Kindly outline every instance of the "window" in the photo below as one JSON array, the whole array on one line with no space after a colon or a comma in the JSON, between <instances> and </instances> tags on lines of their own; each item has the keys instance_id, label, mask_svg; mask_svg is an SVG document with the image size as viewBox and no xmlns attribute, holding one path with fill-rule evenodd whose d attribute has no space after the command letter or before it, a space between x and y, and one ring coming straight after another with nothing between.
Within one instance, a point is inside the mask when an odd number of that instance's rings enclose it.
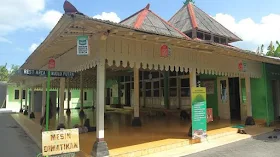
<instances>
[{"instance_id":1,"label":"window","mask_svg":"<svg viewBox=\"0 0 280 157\"><path fill-rule=\"evenodd\" d=\"M19 99L19 90L15 90L15 92L14 96L15 94L14 99L17 100Z\"/></svg>"},{"instance_id":2,"label":"window","mask_svg":"<svg viewBox=\"0 0 280 157\"><path fill-rule=\"evenodd\" d=\"M176 89L177 85L177 78L170 78L169 83L170 88L171 87L175 87Z\"/></svg>"},{"instance_id":3,"label":"window","mask_svg":"<svg viewBox=\"0 0 280 157\"><path fill-rule=\"evenodd\" d=\"M151 90L146 90L146 97L151 97Z\"/></svg>"},{"instance_id":4,"label":"window","mask_svg":"<svg viewBox=\"0 0 280 157\"><path fill-rule=\"evenodd\" d=\"M204 40L203 39L203 33L199 32L197 32L197 38Z\"/></svg>"},{"instance_id":5,"label":"window","mask_svg":"<svg viewBox=\"0 0 280 157\"><path fill-rule=\"evenodd\" d=\"M124 82L124 76L120 76L120 82Z\"/></svg>"},{"instance_id":6,"label":"window","mask_svg":"<svg viewBox=\"0 0 280 157\"><path fill-rule=\"evenodd\" d=\"M84 100L87 101L87 92L84 92Z\"/></svg>"},{"instance_id":7,"label":"window","mask_svg":"<svg viewBox=\"0 0 280 157\"><path fill-rule=\"evenodd\" d=\"M225 38L221 38L221 44L226 44L226 39Z\"/></svg>"},{"instance_id":8,"label":"window","mask_svg":"<svg viewBox=\"0 0 280 157\"><path fill-rule=\"evenodd\" d=\"M154 89L158 89L159 87L159 81L155 81L157 82L153 82L153 87Z\"/></svg>"},{"instance_id":9,"label":"window","mask_svg":"<svg viewBox=\"0 0 280 157\"><path fill-rule=\"evenodd\" d=\"M214 42L216 43L220 43L219 38L218 37L214 37Z\"/></svg>"},{"instance_id":10,"label":"window","mask_svg":"<svg viewBox=\"0 0 280 157\"><path fill-rule=\"evenodd\" d=\"M181 79L181 97L189 97L190 95L189 81L188 77L187 79Z\"/></svg>"},{"instance_id":11,"label":"window","mask_svg":"<svg viewBox=\"0 0 280 157\"><path fill-rule=\"evenodd\" d=\"M205 40L211 40L211 35L207 34L205 34Z\"/></svg>"},{"instance_id":12,"label":"window","mask_svg":"<svg viewBox=\"0 0 280 157\"><path fill-rule=\"evenodd\" d=\"M25 99L26 94L26 90L23 90L22 95L22 99Z\"/></svg>"},{"instance_id":13,"label":"window","mask_svg":"<svg viewBox=\"0 0 280 157\"><path fill-rule=\"evenodd\" d=\"M66 92L64 92L64 102L66 99Z\"/></svg>"},{"instance_id":14,"label":"window","mask_svg":"<svg viewBox=\"0 0 280 157\"><path fill-rule=\"evenodd\" d=\"M192 38L192 32L190 32L186 33L187 36L191 38Z\"/></svg>"}]
</instances>

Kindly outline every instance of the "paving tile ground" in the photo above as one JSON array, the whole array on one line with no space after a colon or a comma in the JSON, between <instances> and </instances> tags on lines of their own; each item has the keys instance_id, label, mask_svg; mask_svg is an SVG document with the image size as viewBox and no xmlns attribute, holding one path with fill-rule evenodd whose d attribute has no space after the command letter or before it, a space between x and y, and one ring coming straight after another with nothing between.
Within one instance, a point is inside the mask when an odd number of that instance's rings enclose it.
<instances>
[{"instance_id":1,"label":"paving tile ground","mask_svg":"<svg viewBox=\"0 0 280 157\"><path fill-rule=\"evenodd\" d=\"M0 113L0 157L36 157L37 155L40 151L39 147L35 144L18 124L10 115L11 114L4 113Z\"/></svg>"},{"instance_id":2,"label":"paving tile ground","mask_svg":"<svg viewBox=\"0 0 280 157\"><path fill-rule=\"evenodd\" d=\"M243 140L225 145L214 148L189 155L185 156L186 157L279 157L280 155L280 132L272 132L264 134L258 136ZM272 135L272 138L267 138ZM273 138L273 136L275 136L278 138Z\"/></svg>"}]
</instances>

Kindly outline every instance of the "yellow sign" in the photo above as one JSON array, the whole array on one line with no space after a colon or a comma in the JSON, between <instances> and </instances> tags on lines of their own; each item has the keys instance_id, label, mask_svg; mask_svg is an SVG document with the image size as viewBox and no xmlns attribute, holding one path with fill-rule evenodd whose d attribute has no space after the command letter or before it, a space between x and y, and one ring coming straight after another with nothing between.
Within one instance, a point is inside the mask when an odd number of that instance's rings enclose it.
<instances>
[{"instance_id":1,"label":"yellow sign","mask_svg":"<svg viewBox=\"0 0 280 157\"><path fill-rule=\"evenodd\" d=\"M45 156L55 155L59 154L63 154L67 153L76 152L80 151L79 138L79 133L78 128L74 128L76 129L70 129L51 131L46 131L42 133L42 155Z\"/></svg>"}]
</instances>

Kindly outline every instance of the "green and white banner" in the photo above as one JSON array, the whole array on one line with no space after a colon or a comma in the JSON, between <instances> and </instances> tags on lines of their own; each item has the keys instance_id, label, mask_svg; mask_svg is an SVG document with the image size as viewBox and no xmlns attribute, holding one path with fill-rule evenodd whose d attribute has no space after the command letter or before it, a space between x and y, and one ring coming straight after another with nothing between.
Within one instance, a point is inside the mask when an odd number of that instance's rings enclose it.
<instances>
[{"instance_id":1,"label":"green and white banner","mask_svg":"<svg viewBox=\"0 0 280 157\"><path fill-rule=\"evenodd\" d=\"M204 87L192 87L191 90L192 109L192 138L195 139L202 138L206 138L207 136L207 114L206 95L206 88Z\"/></svg>"},{"instance_id":2,"label":"green and white banner","mask_svg":"<svg viewBox=\"0 0 280 157\"><path fill-rule=\"evenodd\" d=\"M88 40L89 42L88 38L89 40L88 36L78 36L77 39L77 55L80 56L85 56L89 55L89 44Z\"/></svg>"}]
</instances>

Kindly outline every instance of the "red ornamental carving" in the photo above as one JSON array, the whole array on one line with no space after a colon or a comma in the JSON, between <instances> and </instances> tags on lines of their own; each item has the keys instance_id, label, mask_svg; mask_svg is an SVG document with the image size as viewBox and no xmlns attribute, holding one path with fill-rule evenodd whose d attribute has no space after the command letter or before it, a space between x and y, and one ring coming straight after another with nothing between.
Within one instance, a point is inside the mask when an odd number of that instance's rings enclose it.
<instances>
[{"instance_id":1,"label":"red ornamental carving","mask_svg":"<svg viewBox=\"0 0 280 157\"><path fill-rule=\"evenodd\" d=\"M55 59L49 59L48 66L49 69L51 69L55 68Z\"/></svg>"},{"instance_id":2,"label":"red ornamental carving","mask_svg":"<svg viewBox=\"0 0 280 157\"><path fill-rule=\"evenodd\" d=\"M169 50L167 45L162 45L161 48L161 53L160 51L161 55L160 53L161 57L168 57L168 54Z\"/></svg>"}]
</instances>

